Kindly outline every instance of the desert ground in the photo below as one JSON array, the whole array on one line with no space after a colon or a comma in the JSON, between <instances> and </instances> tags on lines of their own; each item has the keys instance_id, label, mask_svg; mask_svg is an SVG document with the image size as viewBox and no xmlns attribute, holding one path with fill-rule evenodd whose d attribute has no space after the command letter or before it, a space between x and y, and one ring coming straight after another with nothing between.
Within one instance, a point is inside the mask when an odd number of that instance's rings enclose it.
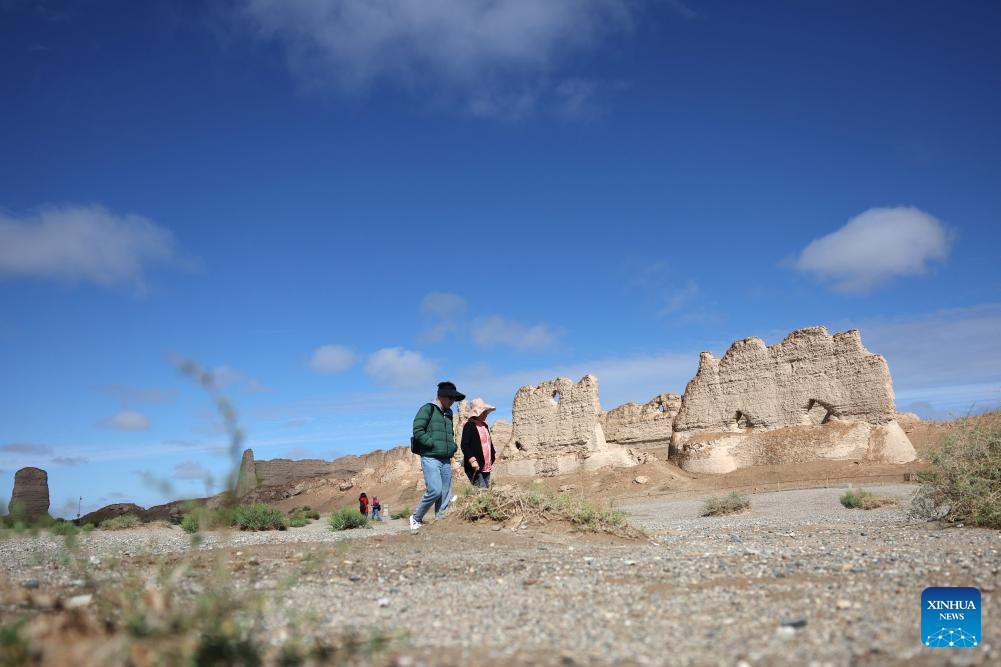
<instances>
[{"instance_id":1,"label":"desert ground","mask_svg":"<svg viewBox=\"0 0 1001 667\"><path fill-rule=\"evenodd\" d=\"M462 522L456 515L411 534L404 520L388 520L371 528L333 532L322 519L303 528L256 533L212 531L193 539L178 527L165 524L80 534L71 547L48 533L10 537L0 543L0 618L5 626L24 618L24 634L40 639L45 664L115 664L143 664L142 633L123 639L100 620L128 608L156 622L224 585L232 596L251 601L257 638L266 646L330 644L344 647L345 636L355 639L340 661L379 665L864 665L999 664L1001 656L998 591L1001 580L1001 533L991 530L913 521L905 512L913 484L869 486L900 504L867 511L846 509L837 502L843 487L754 492L748 512L718 517L700 517L705 490L681 497L652 495L617 501L644 536L636 538L578 534L564 526ZM960 650L926 649L920 639L920 595L925 586L978 586L983 596L984 635L978 647ZM138 600L122 602L122 591L130 590Z\"/></svg>"}]
</instances>

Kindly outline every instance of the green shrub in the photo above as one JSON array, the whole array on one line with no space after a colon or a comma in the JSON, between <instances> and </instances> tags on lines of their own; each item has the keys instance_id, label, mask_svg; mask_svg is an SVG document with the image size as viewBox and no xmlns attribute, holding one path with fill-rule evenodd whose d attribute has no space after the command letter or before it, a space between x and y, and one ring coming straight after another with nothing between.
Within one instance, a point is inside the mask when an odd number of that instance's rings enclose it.
<instances>
[{"instance_id":1,"label":"green shrub","mask_svg":"<svg viewBox=\"0 0 1001 667\"><path fill-rule=\"evenodd\" d=\"M103 521L100 524L100 528L104 530L115 530L133 528L141 523L139 517L133 514L126 514Z\"/></svg>"},{"instance_id":2,"label":"green shrub","mask_svg":"<svg viewBox=\"0 0 1001 667\"><path fill-rule=\"evenodd\" d=\"M298 518L305 520L318 520L320 516L318 511L314 510L308 506L294 508L288 512L290 520Z\"/></svg>"},{"instance_id":3,"label":"green shrub","mask_svg":"<svg viewBox=\"0 0 1001 667\"><path fill-rule=\"evenodd\" d=\"M73 523L65 521L57 521L51 526L50 530L53 535L66 536L74 536L80 531Z\"/></svg>"},{"instance_id":4,"label":"green shrub","mask_svg":"<svg viewBox=\"0 0 1001 667\"><path fill-rule=\"evenodd\" d=\"M707 499L704 503L701 516L718 516L736 513L750 508L750 502L748 498L734 491L724 496L714 496Z\"/></svg>"},{"instance_id":5,"label":"green shrub","mask_svg":"<svg viewBox=\"0 0 1001 667\"><path fill-rule=\"evenodd\" d=\"M186 532L190 534L198 533L199 529L199 522L197 517L190 513L184 515L181 520L180 527Z\"/></svg>"},{"instance_id":6,"label":"green shrub","mask_svg":"<svg viewBox=\"0 0 1001 667\"><path fill-rule=\"evenodd\" d=\"M843 494L839 498L841 504L845 507L851 509L857 509L869 510L896 504L896 500L890 497L876 495L868 491L860 490L850 489Z\"/></svg>"},{"instance_id":7,"label":"green shrub","mask_svg":"<svg viewBox=\"0 0 1001 667\"><path fill-rule=\"evenodd\" d=\"M237 526L242 530L252 530L256 531L269 530L286 530L288 526L288 519L281 511L263 503L254 503L237 506L233 511L233 525Z\"/></svg>"},{"instance_id":8,"label":"green shrub","mask_svg":"<svg viewBox=\"0 0 1001 667\"><path fill-rule=\"evenodd\" d=\"M603 532L634 535L639 533L630 527L623 512L576 495L556 495L550 491L537 489L526 490L510 486L501 486L483 490L470 487L464 489L457 503L457 512L460 517L469 521L487 519L495 521L523 520L560 520L568 522L578 529L587 532Z\"/></svg>"},{"instance_id":9,"label":"green shrub","mask_svg":"<svg viewBox=\"0 0 1001 667\"><path fill-rule=\"evenodd\" d=\"M354 508L343 508L332 513L329 518L329 523L332 529L336 531L357 528L366 528L370 527L369 521L366 515L362 514Z\"/></svg>"},{"instance_id":10,"label":"green shrub","mask_svg":"<svg viewBox=\"0 0 1001 667\"><path fill-rule=\"evenodd\" d=\"M296 515L289 519L289 526L293 528L299 528L304 527L309 524L309 520L301 515Z\"/></svg>"},{"instance_id":11,"label":"green shrub","mask_svg":"<svg viewBox=\"0 0 1001 667\"><path fill-rule=\"evenodd\" d=\"M407 507L399 511L392 513L390 516L391 519L407 519L413 512L411 508Z\"/></svg>"},{"instance_id":12,"label":"green shrub","mask_svg":"<svg viewBox=\"0 0 1001 667\"><path fill-rule=\"evenodd\" d=\"M918 474L922 484L911 503L910 514L925 519L944 519L984 527L1001 528L1001 410L984 415L959 420L953 427L927 454L929 466Z\"/></svg>"},{"instance_id":13,"label":"green shrub","mask_svg":"<svg viewBox=\"0 0 1001 667\"><path fill-rule=\"evenodd\" d=\"M89 522L84 524L81 528L82 531L86 532L90 532L94 530L96 526L92 523Z\"/></svg>"}]
</instances>

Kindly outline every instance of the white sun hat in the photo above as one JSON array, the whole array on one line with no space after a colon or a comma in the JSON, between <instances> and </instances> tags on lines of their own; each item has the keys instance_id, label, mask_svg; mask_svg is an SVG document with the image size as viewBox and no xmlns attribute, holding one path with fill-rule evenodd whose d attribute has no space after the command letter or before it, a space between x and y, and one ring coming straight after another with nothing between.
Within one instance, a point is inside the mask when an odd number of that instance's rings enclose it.
<instances>
[{"instance_id":1,"label":"white sun hat","mask_svg":"<svg viewBox=\"0 0 1001 667\"><path fill-rule=\"evenodd\" d=\"M488 413L496 410L495 406L488 404L481 398L477 397L470 402L469 409L469 415L475 417L481 417L485 418Z\"/></svg>"}]
</instances>

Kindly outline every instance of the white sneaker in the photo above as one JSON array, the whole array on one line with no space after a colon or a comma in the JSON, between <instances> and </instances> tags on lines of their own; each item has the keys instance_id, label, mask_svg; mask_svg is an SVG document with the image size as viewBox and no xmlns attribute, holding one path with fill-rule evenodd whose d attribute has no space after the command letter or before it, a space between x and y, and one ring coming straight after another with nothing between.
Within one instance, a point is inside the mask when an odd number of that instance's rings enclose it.
<instances>
[{"instance_id":1,"label":"white sneaker","mask_svg":"<svg viewBox=\"0 0 1001 667\"><path fill-rule=\"evenodd\" d=\"M417 521L414 515L411 515L409 519L410 525L411 530L415 531L421 528L422 524L420 521Z\"/></svg>"},{"instance_id":2,"label":"white sneaker","mask_svg":"<svg viewBox=\"0 0 1001 667\"><path fill-rule=\"evenodd\" d=\"M453 495L450 501L451 502L453 503L457 501L458 496L457 495Z\"/></svg>"}]
</instances>

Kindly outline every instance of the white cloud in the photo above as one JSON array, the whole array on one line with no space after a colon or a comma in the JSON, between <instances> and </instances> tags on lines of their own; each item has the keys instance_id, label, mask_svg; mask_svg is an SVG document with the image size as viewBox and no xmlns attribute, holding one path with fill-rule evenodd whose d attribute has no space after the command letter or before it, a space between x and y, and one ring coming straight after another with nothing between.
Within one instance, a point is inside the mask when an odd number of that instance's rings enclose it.
<instances>
[{"instance_id":1,"label":"white cloud","mask_svg":"<svg viewBox=\"0 0 1001 667\"><path fill-rule=\"evenodd\" d=\"M481 116L509 118L524 115L542 103L560 97L552 80L566 80L558 74L576 53L597 49L607 36L630 31L637 3L629 0L423 0L416 2L393 0L244 0L241 14L260 38L279 42L286 50L290 69L310 88L332 88L340 92L360 93L384 83L418 96L458 102L467 112ZM581 99L582 90L569 94L562 92L562 98Z\"/></svg>"},{"instance_id":2,"label":"white cloud","mask_svg":"<svg viewBox=\"0 0 1001 667\"><path fill-rule=\"evenodd\" d=\"M345 346L337 345L324 345L315 350L309 362L310 368L317 373L334 374L345 371L355 364L356 358L354 352Z\"/></svg>"},{"instance_id":3,"label":"white cloud","mask_svg":"<svg viewBox=\"0 0 1001 667\"><path fill-rule=\"evenodd\" d=\"M51 463L58 465L68 466L73 467L89 463L89 459L85 457L76 457L60 456L51 459Z\"/></svg>"},{"instance_id":4,"label":"white cloud","mask_svg":"<svg viewBox=\"0 0 1001 667\"><path fill-rule=\"evenodd\" d=\"M47 445L26 443L11 443L0 445L0 452L11 454L30 456L50 456L53 452L52 448Z\"/></svg>"},{"instance_id":5,"label":"white cloud","mask_svg":"<svg viewBox=\"0 0 1001 667\"><path fill-rule=\"evenodd\" d=\"M931 262L944 260L949 255L951 236L948 229L935 217L914 207L891 208L872 208L855 217L838 230L811 242L802 252L794 264L795 268L823 280L832 281L836 289L849 292L865 291L896 277L923 274Z\"/></svg>"},{"instance_id":6,"label":"white cloud","mask_svg":"<svg viewBox=\"0 0 1001 667\"><path fill-rule=\"evenodd\" d=\"M467 303L461 296L450 293L433 292L426 295L422 301L420 308L421 313L442 319L455 319L461 317L465 314L467 307Z\"/></svg>"},{"instance_id":7,"label":"white cloud","mask_svg":"<svg viewBox=\"0 0 1001 667\"><path fill-rule=\"evenodd\" d=\"M433 385L434 377L438 367L431 361L424 358L420 353L403 349L399 347L381 349L371 355L366 365L365 370L375 381L381 384L394 387L415 387L421 385Z\"/></svg>"},{"instance_id":8,"label":"white cloud","mask_svg":"<svg viewBox=\"0 0 1001 667\"><path fill-rule=\"evenodd\" d=\"M526 325L520 322L494 315L477 322L473 327L472 333L474 342L477 346L487 348L501 345L505 345L520 350L534 350L546 348L558 339L559 334L544 324Z\"/></svg>"},{"instance_id":9,"label":"white cloud","mask_svg":"<svg viewBox=\"0 0 1001 667\"><path fill-rule=\"evenodd\" d=\"M105 428L117 430L132 431L148 430L150 427L150 420L143 414L135 411L123 410L110 417L99 422L98 426Z\"/></svg>"},{"instance_id":10,"label":"white cloud","mask_svg":"<svg viewBox=\"0 0 1001 667\"><path fill-rule=\"evenodd\" d=\"M235 388L248 393L262 393L270 391L269 387L242 372L227 366L221 366L211 369L212 380L219 389Z\"/></svg>"},{"instance_id":11,"label":"white cloud","mask_svg":"<svg viewBox=\"0 0 1001 667\"><path fill-rule=\"evenodd\" d=\"M696 281L689 279L683 287L671 289L666 292L666 304L661 313L667 315L677 313L685 309L695 301L701 295L701 289Z\"/></svg>"},{"instance_id":12,"label":"white cloud","mask_svg":"<svg viewBox=\"0 0 1001 667\"><path fill-rule=\"evenodd\" d=\"M462 325L467 309L467 303L461 296L449 293L433 292L426 295L422 301L420 307L421 314L431 323L418 337L421 342L430 343L439 342L449 335L457 332Z\"/></svg>"},{"instance_id":13,"label":"white cloud","mask_svg":"<svg viewBox=\"0 0 1001 667\"><path fill-rule=\"evenodd\" d=\"M114 397L120 401L124 406L134 403L166 403L174 400L176 393L173 389L147 388L141 388L118 384L102 387L101 391L106 394Z\"/></svg>"},{"instance_id":14,"label":"white cloud","mask_svg":"<svg viewBox=\"0 0 1001 667\"><path fill-rule=\"evenodd\" d=\"M985 304L971 307L948 309L910 317L863 322L858 326L867 349L887 357L895 387L907 391L931 387L943 388L993 382L1001 388L1001 347L997 345L998 334L1001 330L1001 304Z\"/></svg>"},{"instance_id":15,"label":"white cloud","mask_svg":"<svg viewBox=\"0 0 1001 667\"><path fill-rule=\"evenodd\" d=\"M99 205L44 208L34 216L15 218L0 214L0 277L23 278L48 278L66 281L92 282L102 286L128 285L141 290L144 285L144 272L150 265L176 263L177 256L172 233L145 218L135 215L115 215Z\"/></svg>"},{"instance_id":16,"label":"white cloud","mask_svg":"<svg viewBox=\"0 0 1001 667\"><path fill-rule=\"evenodd\" d=\"M199 463L192 461L185 461L174 466L174 471L173 478L179 480L204 480L210 477L210 471Z\"/></svg>"}]
</instances>

